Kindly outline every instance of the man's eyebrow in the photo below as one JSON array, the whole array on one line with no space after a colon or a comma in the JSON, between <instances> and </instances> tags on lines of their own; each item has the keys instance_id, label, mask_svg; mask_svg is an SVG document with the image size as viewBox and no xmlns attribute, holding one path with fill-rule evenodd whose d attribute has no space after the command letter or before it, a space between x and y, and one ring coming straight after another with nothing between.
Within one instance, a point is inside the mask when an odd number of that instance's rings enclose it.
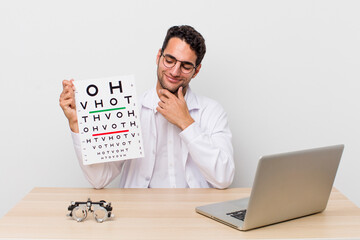
<instances>
[{"instance_id":1,"label":"man's eyebrow","mask_svg":"<svg viewBox=\"0 0 360 240\"><path fill-rule=\"evenodd\" d=\"M182 63L187 64L192 64L190 65L194 66L196 65L191 62L186 61L182 61Z\"/></svg>"},{"instance_id":2,"label":"man's eyebrow","mask_svg":"<svg viewBox=\"0 0 360 240\"><path fill-rule=\"evenodd\" d=\"M176 59L175 57L170 54L163 54L166 56Z\"/></svg>"}]
</instances>

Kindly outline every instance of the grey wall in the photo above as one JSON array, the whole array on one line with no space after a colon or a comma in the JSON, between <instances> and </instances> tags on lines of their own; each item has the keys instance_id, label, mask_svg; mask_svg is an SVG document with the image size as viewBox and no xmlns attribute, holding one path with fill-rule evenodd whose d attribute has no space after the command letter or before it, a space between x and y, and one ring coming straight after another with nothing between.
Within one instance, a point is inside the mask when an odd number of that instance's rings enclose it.
<instances>
[{"instance_id":1,"label":"grey wall","mask_svg":"<svg viewBox=\"0 0 360 240\"><path fill-rule=\"evenodd\" d=\"M208 49L201 72L192 82L192 89L198 93L209 96L220 102L227 110L235 148L236 172L233 187L251 187L258 159L262 155L340 143L344 143L346 147L335 184L338 189L360 207L360 194L357 187L360 181L359 167L360 145L359 81L360 51L360 18L358 1L208 1L164 1L30 1L21 0L17 1L1 1L0 6L0 117L1 121L0 216L4 214L34 187L89 187L76 161L66 120L58 104L62 80L71 78L82 79L135 74L139 95L156 83L156 55L168 28L173 25L186 24L192 25L204 35ZM116 181L111 186L116 187Z\"/></svg>"}]
</instances>

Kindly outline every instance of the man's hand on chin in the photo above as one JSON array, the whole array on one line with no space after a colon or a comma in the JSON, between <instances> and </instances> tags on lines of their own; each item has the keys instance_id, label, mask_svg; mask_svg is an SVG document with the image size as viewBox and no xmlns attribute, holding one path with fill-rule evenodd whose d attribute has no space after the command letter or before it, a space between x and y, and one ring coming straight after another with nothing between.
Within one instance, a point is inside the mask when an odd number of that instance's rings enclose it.
<instances>
[{"instance_id":1,"label":"man's hand on chin","mask_svg":"<svg viewBox=\"0 0 360 240\"><path fill-rule=\"evenodd\" d=\"M180 87L177 92L177 96L169 91L165 89L159 89L160 102L158 104L157 111L161 113L169 122L177 126L182 130L183 130L193 123L194 121L189 112L183 93L183 87Z\"/></svg>"}]
</instances>

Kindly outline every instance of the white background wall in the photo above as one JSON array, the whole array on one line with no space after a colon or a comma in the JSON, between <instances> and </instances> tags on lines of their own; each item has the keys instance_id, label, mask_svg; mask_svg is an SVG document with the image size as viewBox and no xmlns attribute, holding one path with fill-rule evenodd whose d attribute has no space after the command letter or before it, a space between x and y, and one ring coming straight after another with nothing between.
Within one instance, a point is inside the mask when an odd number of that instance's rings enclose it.
<instances>
[{"instance_id":1,"label":"white background wall","mask_svg":"<svg viewBox=\"0 0 360 240\"><path fill-rule=\"evenodd\" d=\"M335 184L338 189L360 207L359 183L360 131L360 88L359 84L360 76L360 3L356 1L226 1L194 0L172 1L163 0L153 1L20 1L0 1L0 119L1 123L0 132L0 216L2 216L35 186L48 187L90 187L83 176L76 160L66 120L58 104L62 80L71 78L80 79L136 74L138 95L156 83L156 54L161 45L167 29L173 25L190 24L202 33L206 40L208 50L201 72L192 82L192 89L200 94L210 96L220 102L227 110L235 148L236 172L233 187L251 187L258 159L261 155L341 143L346 146Z\"/></svg>"}]
</instances>

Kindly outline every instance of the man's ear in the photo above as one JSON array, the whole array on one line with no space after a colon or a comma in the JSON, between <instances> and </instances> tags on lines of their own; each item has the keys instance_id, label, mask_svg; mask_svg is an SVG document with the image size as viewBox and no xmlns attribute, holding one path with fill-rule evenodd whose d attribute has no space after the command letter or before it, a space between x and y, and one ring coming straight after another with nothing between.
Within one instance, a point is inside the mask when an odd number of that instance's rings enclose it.
<instances>
[{"instance_id":1,"label":"man's ear","mask_svg":"<svg viewBox=\"0 0 360 240\"><path fill-rule=\"evenodd\" d=\"M158 66L159 60L161 56L162 49L160 48L157 55L156 59L156 63Z\"/></svg>"},{"instance_id":2,"label":"man's ear","mask_svg":"<svg viewBox=\"0 0 360 240\"><path fill-rule=\"evenodd\" d=\"M200 64L196 67L194 75L193 74L192 78L196 78L195 77L199 72L201 68L202 65Z\"/></svg>"}]
</instances>

